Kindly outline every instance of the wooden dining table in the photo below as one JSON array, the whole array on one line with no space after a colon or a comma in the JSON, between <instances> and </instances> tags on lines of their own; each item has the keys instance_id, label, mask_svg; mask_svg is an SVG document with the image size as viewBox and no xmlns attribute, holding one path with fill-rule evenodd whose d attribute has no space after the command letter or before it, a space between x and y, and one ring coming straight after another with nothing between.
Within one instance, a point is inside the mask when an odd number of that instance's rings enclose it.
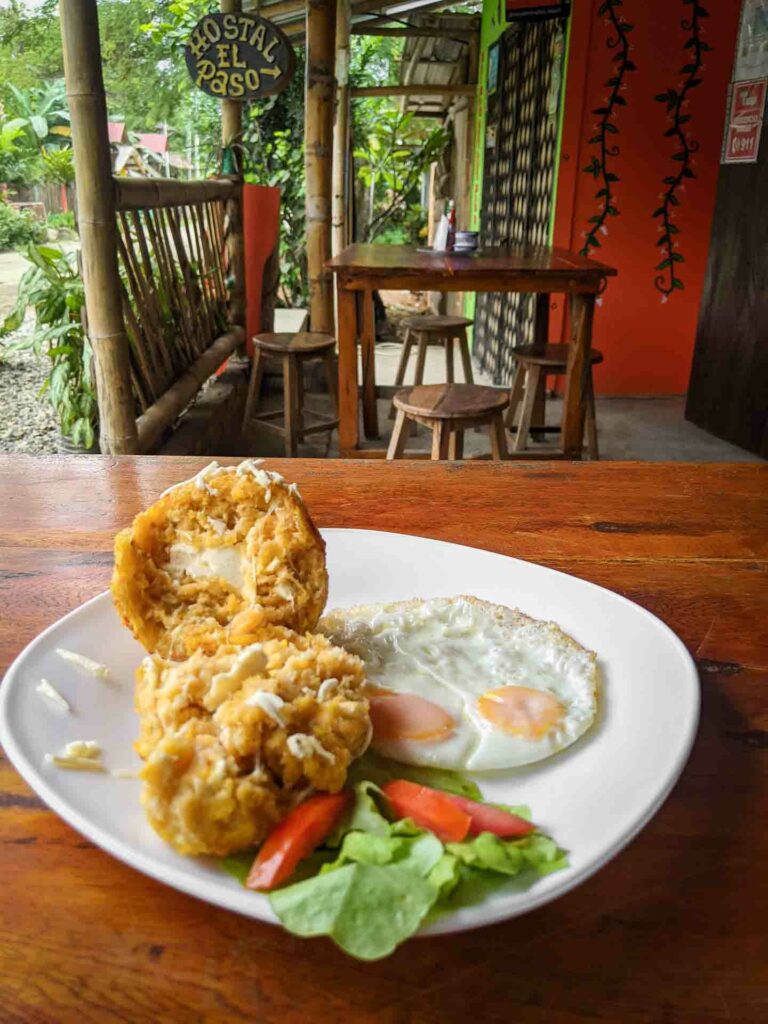
<instances>
[{"instance_id":1,"label":"wooden dining table","mask_svg":"<svg viewBox=\"0 0 768 1024\"><path fill-rule=\"evenodd\" d=\"M629 846L577 889L522 917L472 932L412 940L384 961L363 964L347 957L325 939L304 940L177 892L115 860L59 819L19 777L7 759L0 760L0 1020L5 1024L104 1024L108 1022L435 1024L472 1021L524 1024L757 1024L768 1019L768 829L768 467L750 464L530 463L445 463L270 460L266 465L297 481L317 525L406 532L470 545L538 562L613 589L653 612L678 633L698 665L703 705L700 727L689 762L667 802ZM196 472L207 460L157 457L1 457L0 466L0 666L2 670L43 628L108 586L114 534L171 484Z\"/></svg>"},{"instance_id":2,"label":"wooden dining table","mask_svg":"<svg viewBox=\"0 0 768 1024\"><path fill-rule=\"evenodd\" d=\"M375 368L375 322L373 296L374 291L393 290L451 292L514 292L535 294L534 342L544 346L548 340L551 295L561 293L570 298L570 343L560 435L560 457L581 458L595 301L616 269L559 247L487 247L476 253L435 252L402 245L351 244L325 265L336 276L339 365L339 444L341 457L385 457L385 447L361 447L359 423L360 393L358 343L362 357L362 399L363 429L367 439L379 438ZM553 458L551 453L526 453L516 458Z\"/></svg>"}]
</instances>

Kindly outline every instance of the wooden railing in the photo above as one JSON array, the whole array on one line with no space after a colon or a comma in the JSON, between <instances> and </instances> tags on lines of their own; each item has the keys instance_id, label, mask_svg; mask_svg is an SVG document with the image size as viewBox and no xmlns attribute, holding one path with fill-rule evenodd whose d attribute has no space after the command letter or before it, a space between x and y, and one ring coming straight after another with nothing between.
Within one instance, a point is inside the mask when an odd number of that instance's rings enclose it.
<instances>
[{"instance_id":1,"label":"wooden railing","mask_svg":"<svg viewBox=\"0 0 768 1024\"><path fill-rule=\"evenodd\" d=\"M145 452L152 449L194 396L204 382L244 339L243 326L231 324L231 275L228 242L239 208L241 192L239 183L226 179L186 182L173 180L114 178L118 254L124 324L129 344L130 379L137 417L138 449Z\"/></svg>"}]
</instances>

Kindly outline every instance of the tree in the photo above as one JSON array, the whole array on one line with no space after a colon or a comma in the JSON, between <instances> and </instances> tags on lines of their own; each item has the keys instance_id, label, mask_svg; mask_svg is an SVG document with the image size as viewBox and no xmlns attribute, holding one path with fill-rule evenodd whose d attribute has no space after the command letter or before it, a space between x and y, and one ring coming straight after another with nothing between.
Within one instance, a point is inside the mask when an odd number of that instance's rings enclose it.
<instances>
[{"instance_id":1,"label":"tree","mask_svg":"<svg viewBox=\"0 0 768 1024\"><path fill-rule=\"evenodd\" d=\"M12 119L6 123L8 127L18 128L26 132L29 141L37 150L67 145L69 134L68 128L70 120L63 79L56 79L46 84L22 89L10 82L6 83L7 99L7 109L12 115ZM55 129L67 128L64 133Z\"/></svg>"}]
</instances>

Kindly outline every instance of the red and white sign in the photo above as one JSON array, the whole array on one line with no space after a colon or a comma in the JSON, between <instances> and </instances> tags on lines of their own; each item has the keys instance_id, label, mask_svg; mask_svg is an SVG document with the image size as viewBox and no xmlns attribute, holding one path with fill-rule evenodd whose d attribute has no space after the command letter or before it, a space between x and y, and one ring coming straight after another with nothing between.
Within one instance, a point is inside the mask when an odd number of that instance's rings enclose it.
<instances>
[{"instance_id":1,"label":"red and white sign","mask_svg":"<svg viewBox=\"0 0 768 1024\"><path fill-rule=\"evenodd\" d=\"M731 90L730 107L724 144L723 163L754 163L757 159L768 85L768 79L763 78L746 81L734 82Z\"/></svg>"}]
</instances>

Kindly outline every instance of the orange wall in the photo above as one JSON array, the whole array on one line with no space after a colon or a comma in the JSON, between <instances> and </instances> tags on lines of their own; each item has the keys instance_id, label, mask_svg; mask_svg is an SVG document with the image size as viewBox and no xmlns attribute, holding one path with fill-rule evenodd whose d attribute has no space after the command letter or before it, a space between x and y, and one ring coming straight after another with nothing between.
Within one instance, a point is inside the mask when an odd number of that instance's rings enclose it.
<instances>
[{"instance_id":1,"label":"orange wall","mask_svg":"<svg viewBox=\"0 0 768 1024\"><path fill-rule=\"evenodd\" d=\"M603 394L680 394L687 389L713 213L728 84L730 79L740 5L737 0L702 0L710 16L702 20L703 38L714 49L705 54L700 86L690 91L688 132L700 144L691 167L697 177L688 181L674 220L680 232L675 238L684 259L677 269L685 288L676 290L665 303L653 283L660 252L656 245L660 232L652 214L659 205L663 177L674 173L679 165L671 160L675 140L663 138L667 126L665 105L653 99L683 79L679 72L691 51L682 49L689 33L680 26L692 8L680 0L627 0L615 10L636 26L630 35L637 70L626 74L625 106L619 107L615 121L620 152L609 165L621 180L613 184L619 216L607 218L608 233L590 256L616 267L620 276L611 280L596 312L594 342L606 355L605 363L596 370L596 389ZM595 193L601 184L583 170L599 147L587 145L598 118L592 112L609 93L604 83L611 76L613 51L606 46L609 29L597 13L602 0L574 0L573 9L553 244L579 251L583 246L589 217L599 212Z\"/></svg>"},{"instance_id":2,"label":"orange wall","mask_svg":"<svg viewBox=\"0 0 768 1024\"><path fill-rule=\"evenodd\" d=\"M279 240L280 190L274 187L246 184L243 187L243 222L245 245L246 336L246 347L249 354L253 351L252 338L261 331L261 314L263 273L266 262Z\"/></svg>"}]
</instances>

